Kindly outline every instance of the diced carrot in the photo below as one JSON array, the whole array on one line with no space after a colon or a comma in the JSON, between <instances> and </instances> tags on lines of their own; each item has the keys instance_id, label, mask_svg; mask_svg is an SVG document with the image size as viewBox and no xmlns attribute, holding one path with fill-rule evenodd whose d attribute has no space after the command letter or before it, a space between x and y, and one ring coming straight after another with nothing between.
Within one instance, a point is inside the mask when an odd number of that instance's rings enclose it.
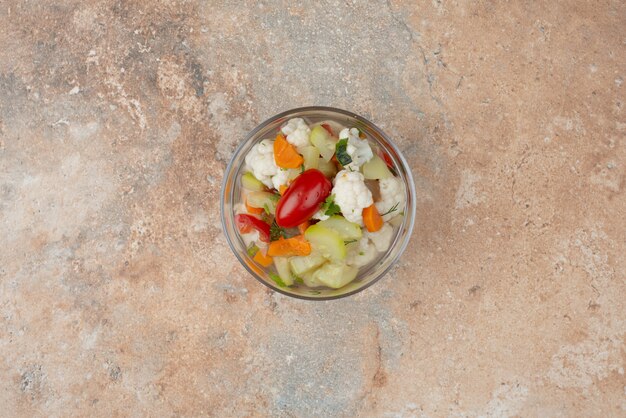
<instances>
[{"instance_id":1,"label":"diced carrot","mask_svg":"<svg viewBox=\"0 0 626 418\"><path fill-rule=\"evenodd\" d=\"M274 143L274 158L277 166L283 168L299 168L304 162L303 157L299 154L294 146L288 142L283 134L278 134Z\"/></svg>"},{"instance_id":2,"label":"diced carrot","mask_svg":"<svg viewBox=\"0 0 626 418\"><path fill-rule=\"evenodd\" d=\"M305 239L303 235L300 235L295 237L286 239L281 237L276 241L272 241L269 246L267 253L270 256L283 256L287 257L292 256L305 256L311 254L311 247L309 242Z\"/></svg>"},{"instance_id":3,"label":"diced carrot","mask_svg":"<svg viewBox=\"0 0 626 418\"><path fill-rule=\"evenodd\" d=\"M250 206L246 200L245 205L248 212L248 213L253 214L261 214L265 211L264 210L263 208L258 208Z\"/></svg>"},{"instance_id":4,"label":"diced carrot","mask_svg":"<svg viewBox=\"0 0 626 418\"><path fill-rule=\"evenodd\" d=\"M378 231L382 228L383 224L383 220L376 207L373 203L372 205L364 209L362 213L363 219L365 226L369 232L374 232Z\"/></svg>"},{"instance_id":5,"label":"diced carrot","mask_svg":"<svg viewBox=\"0 0 626 418\"><path fill-rule=\"evenodd\" d=\"M273 260L271 256L266 255L261 251L257 251L257 252L253 258L254 262L255 261L264 267L269 267L273 262Z\"/></svg>"},{"instance_id":6,"label":"diced carrot","mask_svg":"<svg viewBox=\"0 0 626 418\"><path fill-rule=\"evenodd\" d=\"M279 188L279 192L282 196L287 189L289 187L286 185L280 185Z\"/></svg>"},{"instance_id":7,"label":"diced carrot","mask_svg":"<svg viewBox=\"0 0 626 418\"><path fill-rule=\"evenodd\" d=\"M306 221L298 225L298 229L300 233L300 234L304 234L306 230L310 225L310 222L308 221Z\"/></svg>"}]
</instances>

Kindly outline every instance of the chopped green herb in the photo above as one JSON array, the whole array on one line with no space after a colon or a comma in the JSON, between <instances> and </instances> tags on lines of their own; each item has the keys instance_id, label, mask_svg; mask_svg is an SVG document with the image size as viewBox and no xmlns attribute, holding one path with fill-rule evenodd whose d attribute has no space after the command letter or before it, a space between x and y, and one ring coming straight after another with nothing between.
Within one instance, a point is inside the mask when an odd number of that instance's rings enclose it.
<instances>
[{"instance_id":1,"label":"chopped green herb","mask_svg":"<svg viewBox=\"0 0 626 418\"><path fill-rule=\"evenodd\" d=\"M348 139L344 138L339 140L336 144L336 155L337 159L342 166L346 166L352 162L351 158L347 151L347 147Z\"/></svg>"},{"instance_id":2,"label":"chopped green herb","mask_svg":"<svg viewBox=\"0 0 626 418\"><path fill-rule=\"evenodd\" d=\"M399 205L399 203L396 203L394 206L384 213L379 216L384 216L393 212L396 211Z\"/></svg>"},{"instance_id":3,"label":"chopped green herb","mask_svg":"<svg viewBox=\"0 0 626 418\"><path fill-rule=\"evenodd\" d=\"M305 170L304 163L301 167L301 173L304 173Z\"/></svg>"},{"instance_id":4,"label":"chopped green herb","mask_svg":"<svg viewBox=\"0 0 626 418\"><path fill-rule=\"evenodd\" d=\"M321 210L325 215L330 216L340 213L341 211L340 207L334 202L334 197L331 193L326 199L322 206L321 205Z\"/></svg>"},{"instance_id":5,"label":"chopped green herb","mask_svg":"<svg viewBox=\"0 0 626 418\"><path fill-rule=\"evenodd\" d=\"M285 230L279 226L277 224L275 220L274 220L270 227L270 239L271 241L275 241L282 237L285 238Z\"/></svg>"},{"instance_id":6,"label":"chopped green herb","mask_svg":"<svg viewBox=\"0 0 626 418\"><path fill-rule=\"evenodd\" d=\"M304 284L304 282L302 278L294 275L294 283L300 284Z\"/></svg>"},{"instance_id":7,"label":"chopped green herb","mask_svg":"<svg viewBox=\"0 0 626 418\"><path fill-rule=\"evenodd\" d=\"M270 215L271 213L267 203L265 203L263 209L264 207L265 214Z\"/></svg>"},{"instance_id":8,"label":"chopped green herb","mask_svg":"<svg viewBox=\"0 0 626 418\"><path fill-rule=\"evenodd\" d=\"M358 241L355 239L353 239L351 240L344 241L344 244L347 245Z\"/></svg>"},{"instance_id":9,"label":"chopped green herb","mask_svg":"<svg viewBox=\"0 0 626 418\"><path fill-rule=\"evenodd\" d=\"M247 253L250 257L254 257L259 250L259 248L254 244L253 244L247 249Z\"/></svg>"},{"instance_id":10,"label":"chopped green herb","mask_svg":"<svg viewBox=\"0 0 626 418\"><path fill-rule=\"evenodd\" d=\"M358 254L361 256L365 255L364 254L363 250L362 252L361 250Z\"/></svg>"},{"instance_id":11,"label":"chopped green herb","mask_svg":"<svg viewBox=\"0 0 626 418\"><path fill-rule=\"evenodd\" d=\"M269 277L280 287L287 287L287 286L280 277L280 276L275 273L271 273L273 272L269 273Z\"/></svg>"}]
</instances>

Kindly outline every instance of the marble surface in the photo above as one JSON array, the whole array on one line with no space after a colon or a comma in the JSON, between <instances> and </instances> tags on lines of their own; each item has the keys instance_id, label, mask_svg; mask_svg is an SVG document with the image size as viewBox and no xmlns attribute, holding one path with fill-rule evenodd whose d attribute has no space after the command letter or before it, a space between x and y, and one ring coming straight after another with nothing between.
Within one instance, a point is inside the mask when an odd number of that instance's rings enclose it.
<instances>
[{"instance_id":1,"label":"marble surface","mask_svg":"<svg viewBox=\"0 0 626 418\"><path fill-rule=\"evenodd\" d=\"M626 120L624 111L626 66L626 3L621 1L575 2L453 2L449 1L287 2L9 0L0 4L0 399L1 416L130 416L301 417L622 416L626 415L625 338L626 328ZM248 276L227 247L220 227L218 198L223 171L235 145L258 123L281 110L312 104L342 107L369 117L395 139L411 164L418 188L417 225L406 254L384 281L353 298L325 303L301 302L272 293Z\"/></svg>"}]
</instances>

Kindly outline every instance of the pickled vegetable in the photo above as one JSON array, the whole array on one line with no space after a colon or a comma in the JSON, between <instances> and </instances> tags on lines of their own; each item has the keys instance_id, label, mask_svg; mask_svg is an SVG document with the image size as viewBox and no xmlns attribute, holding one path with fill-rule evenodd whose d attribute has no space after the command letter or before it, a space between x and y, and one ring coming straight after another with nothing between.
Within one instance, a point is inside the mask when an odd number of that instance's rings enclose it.
<instances>
[{"instance_id":1,"label":"pickled vegetable","mask_svg":"<svg viewBox=\"0 0 626 418\"><path fill-rule=\"evenodd\" d=\"M335 176L337 172L337 171L336 167L334 163L330 161L326 161L322 158L318 158L318 170L319 170L327 177L331 178Z\"/></svg>"},{"instance_id":2,"label":"pickled vegetable","mask_svg":"<svg viewBox=\"0 0 626 418\"><path fill-rule=\"evenodd\" d=\"M247 204L252 207L264 209L268 214L274 214L275 212L279 196L269 192L259 191L255 191L257 192L252 192L247 195Z\"/></svg>"},{"instance_id":3,"label":"pickled vegetable","mask_svg":"<svg viewBox=\"0 0 626 418\"><path fill-rule=\"evenodd\" d=\"M282 281L286 286L291 286L295 282L290 269L289 262L289 258L285 257L273 257L273 261L278 275Z\"/></svg>"},{"instance_id":4,"label":"pickled vegetable","mask_svg":"<svg viewBox=\"0 0 626 418\"><path fill-rule=\"evenodd\" d=\"M322 284L335 289L342 287L354 280L358 273L358 268L349 266L342 264L329 263L324 265L315 271L312 276L313 280L321 282Z\"/></svg>"},{"instance_id":5,"label":"pickled vegetable","mask_svg":"<svg viewBox=\"0 0 626 418\"><path fill-rule=\"evenodd\" d=\"M327 197L330 193L333 184L317 169L310 169L305 171L297 177L285 192L280 199L276 209L276 222L279 226L287 228L296 227L300 224L310 219L313 214L319 209L320 205Z\"/></svg>"},{"instance_id":6,"label":"pickled vegetable","mask_svg":"<svg viewBox=\"0 0 626 418\"><path fill-rule=\"evenodd\" d=\"M386 162L378 156L374 154L373 158L362 166L363 176L367 179L377 180L386 178L393 177L393 175L389 169Z\"/></svg>"},{"instance_id":7,"label":"pickled vegetable","mask_svg":"<svg viewBox=\"0 0 626 418\"><path fill-rule=\"evenodd\" d=\"M317 224L318 225L331 229L337 232L342 240L346 241L358 239L362 238L362 232L361 228L358 224L351 222L347 220L342 216L338 215L334 215L326 220L322 221Z\"/></svg>"},{"instance_id":8,"label":"pickled vegetable","mask_svg":"<svg viewBox=\"0 0 626 418\"><path fill-rule=\"evenodd\" d=\"M335 145L336 141L326 129L323 126L319 125L314 127L311 131L310 138L311 143L318 149L322 157L325 161L329 161L333 156L335 152Z\"/></svg>"},{"instance_id":9,"label":"pickled vegetable","mask_svg":"<svg viewBox=\"0 0 626 418\"><path fill-rule=\"evenodd\" d=\"M301 277L305 285L312 288L324 286L325 285L318 280L313 277L313 275L314 271L311 271L304 273L298 277Z\"/></svg>"},{"instance_id":10,"label":"pickled vegetable","mask_svg":"<svg viewBox=\"0 0 626 418\"><path fill-rule=\"evenodd\" d=\"M319 165L320 156L319 151L315 146L307 146L299 148L299 150L302 155L304 159L304 169L307 170L311 168L318 169Z\"/></svg>"},{"instance_id":11,"label":"pickled vegetable","mask_svg":"<svg viewBox=\"0 0 626 418\"><path fill-rule=\"evenodd\" d=\"M291 257L289 260L291 269L293 273L301 277L305 273L313 269L318 267L323 264L326 260L321 256L316 254L312 254L308 256L303 256Z\"/></svg>"},{"instance_id":12,"label":"pickled vegetable","mask_svg":"<svg viewBox=\"0 0 626 418\"><path fill-rule=\"evenodd\" d=\"M260 181L251 173L247 172L241 177L242 186L247 189L253 191L262 191L266 190L265 185Z\"/></svg>"},{"instance_id":13,"label":"pickled vegetable","mask_svg":"<svg viewBox=\"0 0 626 418\"><path fill-rule=\"evenodd\" d=\"M334 261L343 261L346 257L346 248L343 240L338 232L332 229L324 227L318 223L309 227L305 233L305 237L310 243L313 249L318 253L324 257Z\"/></svg>"}]
</instances>

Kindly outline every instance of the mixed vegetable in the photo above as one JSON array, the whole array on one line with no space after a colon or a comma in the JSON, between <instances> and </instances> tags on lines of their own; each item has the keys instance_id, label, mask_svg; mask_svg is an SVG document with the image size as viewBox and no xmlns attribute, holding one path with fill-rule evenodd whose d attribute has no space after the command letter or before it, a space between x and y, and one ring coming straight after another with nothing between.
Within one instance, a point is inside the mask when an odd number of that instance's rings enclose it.
<instances>
[{"instance_id":1,"label":"mixed vegetable","mask_svg":"<svg viewBox=\"0 0 626 418\"><path fill-rule=\"evenodd\" d=\"M354 127L348 128L331 121L309 125L303 118L292 118L282 127L274 139L264 139L253 147L245 158L245 172L241 177L242 203L235 206L235 219L238 229L252 259L262 267L268 269L269 276L281 287L294 286L341 288L355 279L360 269L377 259L378 255L388 249L394 236L394 226L401 224L406 199L404 183L395 174L390 158L367 139L366 135Z\"/></svg>"}]
</instances>

